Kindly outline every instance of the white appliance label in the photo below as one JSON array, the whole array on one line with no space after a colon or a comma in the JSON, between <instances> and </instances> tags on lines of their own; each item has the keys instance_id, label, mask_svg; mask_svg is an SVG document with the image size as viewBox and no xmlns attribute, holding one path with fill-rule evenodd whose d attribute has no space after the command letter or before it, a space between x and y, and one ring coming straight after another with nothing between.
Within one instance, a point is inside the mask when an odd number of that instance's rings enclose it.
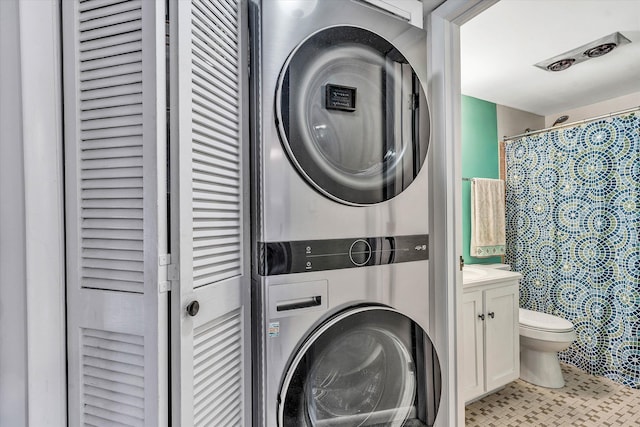
<instances>
[{"instance_id":1,"label":"white appliance label","mask_svg":"<svg viewBox=\"0 0 640 427\"><path fill-rule=\"evenodd\" d=\"M268 336L271 337L278 337L280 333L280 322L271 322L269 323L268 332Z\"/></svg>"}]
</instances>

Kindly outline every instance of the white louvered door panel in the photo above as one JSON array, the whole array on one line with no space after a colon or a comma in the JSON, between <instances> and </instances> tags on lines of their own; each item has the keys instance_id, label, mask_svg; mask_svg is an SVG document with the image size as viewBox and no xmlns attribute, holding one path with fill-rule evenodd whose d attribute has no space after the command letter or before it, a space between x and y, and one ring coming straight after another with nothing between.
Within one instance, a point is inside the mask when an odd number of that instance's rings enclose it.
<instances>
[{"instance_id":1,"label":"white louvered door panel","mask_svg":"<svg viewBox=\"0 0 640 427\"><path fill-rule=\"evenodd\" d=\"M168 296L159 292L159 283L166 280L166 268L159 265L159 256L167 253L166 194L165 65L165 7L163 1L131 0L66 0L62 2L65 124L66 221L67 235L67 304L69 411L69 426L162 426L168 424Z\"/></svg>"},{"instance_id":2,"label":"white louvered door panel","mask_svg":"<svg viewBox=\"0 0 640 427\"><path fill-rule=\"evenodd\" d=\"M185 426L250 426L250 268L249 264L248 187L247 77L246 2L234 0L190 0L173 3L170 18L172 100L171 104L172 236L172 257L177 257L178 279L172 285L172 318L179 320L172 331L173 340L181 345L172 352L173 380L173 424ZM193 301L198 301L200 309L196 316L190 316L185 309Z\"/></svg>"}]
</instances>

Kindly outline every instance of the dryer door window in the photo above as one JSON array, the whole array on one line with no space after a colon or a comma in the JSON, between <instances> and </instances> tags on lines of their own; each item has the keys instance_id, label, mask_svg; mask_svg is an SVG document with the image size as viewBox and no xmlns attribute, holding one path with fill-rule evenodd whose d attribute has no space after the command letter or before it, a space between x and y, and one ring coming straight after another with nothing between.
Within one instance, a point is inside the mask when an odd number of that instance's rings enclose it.
<instances>
[{"instance_id":1,"label":"dryer door window","mask_svg":"<svg viewBox=\"0 0 640 427\"><path fill-rule=\"evenodd\" d=\"M320 426L424 426L433 424L440 397L440 372L438 362L431 342L425 332L408 318L393 310L383 307L368 307L351 310L332 319L312 334L295 358L283 386L279 411L280 425L286 427Z\"/></svg>"},{"instance_id":2,"label":"dryer door window","mask_svg":"<svg viewBox=\"0 0 640 427\"><path fill-rule=\"evenodd\" d=\"M338 26L319 31L300 44L289 57L281 73L276 96L277 125L281 139L293 163L304 178L321 193L341 202L358 205L379 203L397 195L410 185L422 167L426 156L430 133L428 106L423 88L410 63L390 42L367 30L346 26Z\"/></svg>"}]
</instances>

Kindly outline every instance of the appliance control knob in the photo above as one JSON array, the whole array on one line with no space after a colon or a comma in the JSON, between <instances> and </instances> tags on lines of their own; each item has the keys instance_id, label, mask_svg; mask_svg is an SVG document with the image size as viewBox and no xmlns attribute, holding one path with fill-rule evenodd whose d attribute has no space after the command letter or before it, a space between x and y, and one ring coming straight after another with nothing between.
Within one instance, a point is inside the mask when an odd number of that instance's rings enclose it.
<instances>
[{"instance_id":1,"label":"appliance control knob","mask_svg":"<svg viewBox=\"0 0 640 427\"><path fill-rule=\"evenodd\" d=\"M363 266L367 264L371 257L372 251L370 244L366 240L358 239L352 243L349 252L349 256L352 263L357 266Z\"/></svg>"}]
</instances>

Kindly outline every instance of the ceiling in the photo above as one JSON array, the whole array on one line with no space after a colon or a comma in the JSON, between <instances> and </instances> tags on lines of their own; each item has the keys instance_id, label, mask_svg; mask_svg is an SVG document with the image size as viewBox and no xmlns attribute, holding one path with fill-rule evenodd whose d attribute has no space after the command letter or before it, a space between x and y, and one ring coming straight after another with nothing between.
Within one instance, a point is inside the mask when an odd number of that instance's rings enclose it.
<instances>
[{"instance_id":1,"label":"ceiling","mask_svg":"<svg viewBox=\"0 0 640 427\"><path fill-rule=\"evenodd\" d=\"M501 0L461 27L461 48L462 94L545 116L640 91L640 0ZM617 31L621 32L632 43L620 46L607 55L576 64L562 72L551 72L539 69L534 64L592 42Z\"/></svg>"}]
</instances>

